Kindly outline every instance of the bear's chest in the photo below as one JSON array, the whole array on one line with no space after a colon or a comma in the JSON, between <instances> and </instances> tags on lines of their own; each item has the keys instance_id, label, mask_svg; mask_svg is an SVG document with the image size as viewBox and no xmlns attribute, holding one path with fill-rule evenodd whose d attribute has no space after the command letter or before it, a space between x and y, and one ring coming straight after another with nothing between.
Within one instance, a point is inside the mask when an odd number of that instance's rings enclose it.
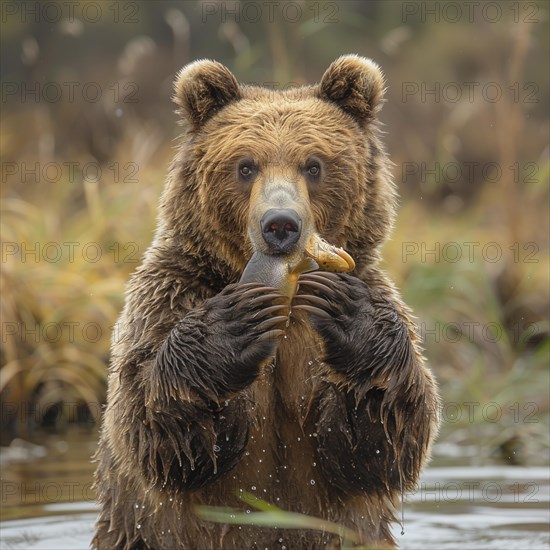
<instances>
[{"instance_id":1,"label":"bear's chest","mask_svg":"<svg viewBox=\"0 0 550 550\"><path fill-rule=\"evenodd\" d=\"M284 502L287 507L299 502L305 491L317 493L316 478L316 445L314 402L318 387L322 380L322 343L305 318L291 318L285 337L281 339L275 359L265 366L262 374L250 389L251 408L254 420L250 428L248 446L234 476L241 489L256 494L260 498L264 497L275 504Z\"/></svg>"},{"instance_id":2,"label":"bear's chest","mask_svg":"<svg viewBox=\"0 0 550 550\"><path fill-rule=\"evenodd\" d=\"M313 329L306 316L291 314L286 333L280 340L275 358L265 366L264 370L253 390L256 403L265 404L261 415L269 417L275 428L281 433L287 425L304 425L317 389L322 380L322 373L326 371L326 367L322 361L324 350L321 338Z\"/></svg>"}]
</instances>

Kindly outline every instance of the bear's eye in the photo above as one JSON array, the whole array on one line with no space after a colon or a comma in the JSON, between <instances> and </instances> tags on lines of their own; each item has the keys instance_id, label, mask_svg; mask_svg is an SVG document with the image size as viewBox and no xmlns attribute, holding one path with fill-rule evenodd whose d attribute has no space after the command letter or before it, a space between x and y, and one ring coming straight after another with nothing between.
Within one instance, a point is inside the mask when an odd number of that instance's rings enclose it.
<instances>
[{"instance_id":1,"label":"bear's eye","mask_svg":"<svg viewBox=\"0 0 550 550\"><path fill-rule=\"evenodd\" d=\"M307 178L311 181L318 181L320 177L321 173L321 164L319 160L315 159L310 159L305 166L305 174Z\"/></svg>"},{"instance_id":2,"label":"bear's eye","mask_svg":"<svg viewBox=\"0 0 550 550\"><path fill-rule=\"evenodd\" d=\"M318 164L314 164L308 168L308 174L313 177L315 177L319 175L320 171L320 167Z\"/></svg>"},{"instance_id":3,"label":"bear's eye","mask_svg":"<svg viewBox=\"0 0 550 550\"><path fill-rule=\"evenodd\" d=\"M248 160L244 160L239 163L238 167L239 177L242 181L249 182L253 180L257 174L258 170L256 164L252 161Z\"/></svg>"}]
</instances>

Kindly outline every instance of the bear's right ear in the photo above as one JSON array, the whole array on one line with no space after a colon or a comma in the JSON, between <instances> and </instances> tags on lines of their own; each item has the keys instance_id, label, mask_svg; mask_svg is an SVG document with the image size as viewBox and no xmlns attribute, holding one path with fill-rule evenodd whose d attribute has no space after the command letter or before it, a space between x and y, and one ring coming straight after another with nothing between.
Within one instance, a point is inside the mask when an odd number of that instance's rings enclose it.
<instances>
[{"instance_id":1,"label":"bear's right ear","mask_svg":"<svg viewBox=\"0 0 550 550\"><path fill-rule=\"evenodd\" d=\"M198 130L211 117L222 108L233 101L240 99L241 94L238 82L233 75L223 64L210 60L199 60L185 66L179 73L175 82L175 93L173 100L182 108L183 114L187 116L194 130Z\"/></svg>"}]
</instances>

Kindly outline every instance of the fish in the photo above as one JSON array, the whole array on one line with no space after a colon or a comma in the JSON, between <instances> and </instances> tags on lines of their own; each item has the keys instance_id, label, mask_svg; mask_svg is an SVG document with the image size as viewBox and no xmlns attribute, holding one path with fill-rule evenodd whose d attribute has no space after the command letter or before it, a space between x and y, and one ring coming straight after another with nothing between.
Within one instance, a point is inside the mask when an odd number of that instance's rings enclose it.
<instances>
[{"instance_id":1,"label":"fish","mask_svg":"<svg viewBox=\"0 0 550 550\"><path fill-rule=\"evenodd\" d=\"M330 244L315 232L307 241L305 251L307 257L312 258L318 265L320 270L334 272L351 272L355 267L355 262L351 256L343 249Z\"/></svg>"},{"instance_id":2,"label":"fish","mask_svg":"<svg viewBox=\"0 0 550 550\"><path fill-rule=\"evenodd\" d=\"M282 294L292 300L297 290L300 274L318 270L336 272L351 272L355 267L355 263L352 257L343 249L330 244L315 232L308 239L304 250L298 251L290 255L269 255L259 251L254 252L241 277L240 283L246 283L255 282L279 289Z\"/></svg>"}]
</instances>

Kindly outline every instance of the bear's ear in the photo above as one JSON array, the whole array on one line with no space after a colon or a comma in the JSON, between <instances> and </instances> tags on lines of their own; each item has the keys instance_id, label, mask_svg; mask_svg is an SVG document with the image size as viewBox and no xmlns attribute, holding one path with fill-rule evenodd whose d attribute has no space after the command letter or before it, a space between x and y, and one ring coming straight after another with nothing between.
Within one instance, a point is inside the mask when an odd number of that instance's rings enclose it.
<instances>
[{"instance_id":1,"label":"bear's ear","mask_svg":"<svg viewBox=\"0 0 550 550\"><path fill-rule=\"evenodd\" d=\"M194 130L198 130L211 117L222 108L233 101L240 99L241 94L238 82L233 75L223 64L210 60L199 60L184 67L179 73L175 82L175 94L173 99L182 109L183 114L187 116Z\"/></svg>"},{"instance_id":2,"label":"bear's ear","mask_svg":"<svg viewBox=\"0 0 550 550\"><path fill-rule=\"evenodd\" d=\"M339 58L332 63L323 75L318 92L320 98L332 102L355 118L360 124L372 120L382 106L384 91L384 77L379 67L372 60L355 55L346 55Z\"/></svg>"}]
</instances>

